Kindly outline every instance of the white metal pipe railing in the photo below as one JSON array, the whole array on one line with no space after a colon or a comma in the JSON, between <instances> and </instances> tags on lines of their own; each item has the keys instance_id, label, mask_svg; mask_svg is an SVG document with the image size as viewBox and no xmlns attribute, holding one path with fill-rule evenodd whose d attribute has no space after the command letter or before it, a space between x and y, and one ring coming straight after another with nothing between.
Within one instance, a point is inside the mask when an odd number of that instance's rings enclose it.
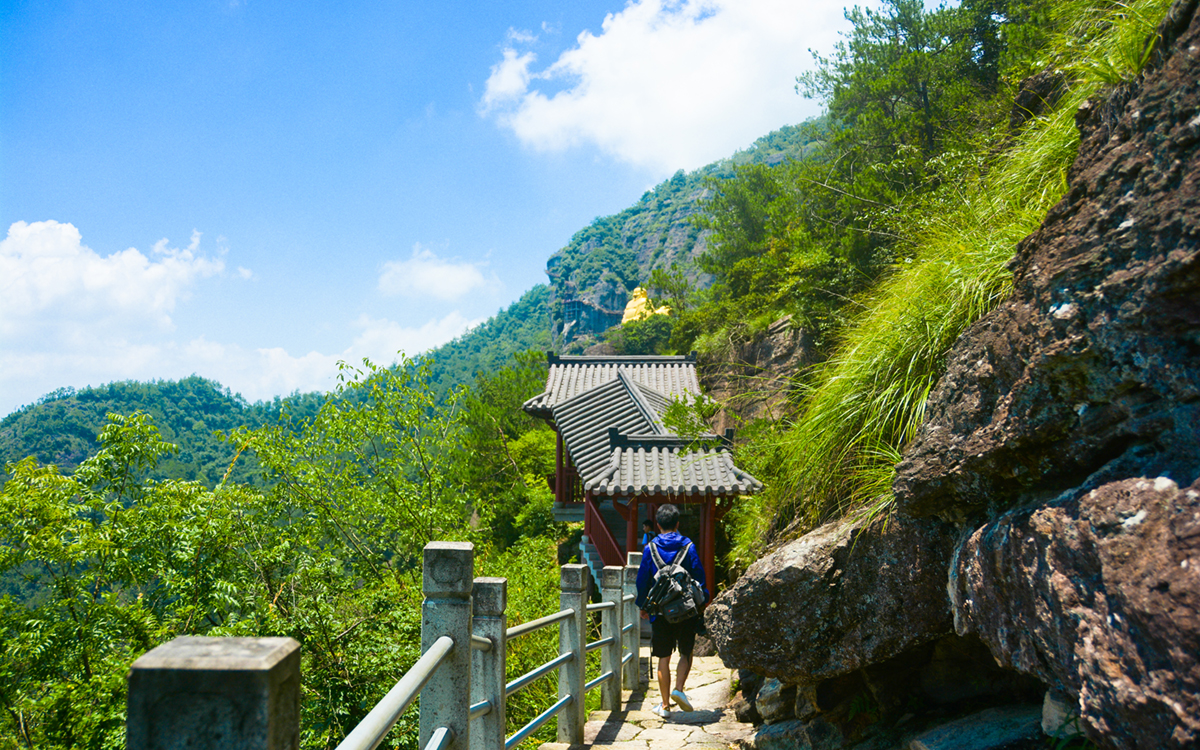
<instances>
[{"instance_id":1,"label":"white metal pipe railing","mask_svg":"<svg viewBox=\"0 0 1200 750\"><path fill-rule=\"evenodd\" d=\"M554 704L520 730L510 737L506 739L504 744L505 750L509 750L517 745L542 726L551 718L574 702L574 696L568 695L561 698Z\"/></svg>"},{"instance_id":2,"label":"white metal pipe railing","mask_svg":"<svg viewBox=\"0 0 1200 750\"><path fill-rule=\"evenodd\" d=\"M627 567L605 566L601 582L602 602L588 604L585 565L564 565L560 571L560 611L513 627L506 627L507 580L495 578L473 579L474 549L469 543L433 542L425 547L423 572L425 601L422 607L422 641L424 653L338 746L338 750L375 750L417 696L421 695L420 738L423 750L499 750L501 745L509 750L558 716L558 741L579 744L583 741L584 695L594 687L603 686L601 705L608 709L619 708L622 687L636 684L636 675L637 633L636 609L632 605L636 566L633 554ZM559 655L511 682L505 682L507 641L555 624L559 627ZM559 677L558 700L512 736L504 737L505 699L556 670ZM586 653L603 648L600 676L586 681ZM600 614L601 638L589 644L586 639L589 612Z\"/></svg>"},{"instance_id":3,"label":"white metal pipe railing","mask_svg":"<svg viewBox=\"0 0 1200 750\"><path fill-rule=\"evenodd\" d=\"M454 735L452 731L445 727L441 727L434 731L430 739L426 744L424 750L445 750L454 739Z\"/></svg>"},{"instance_id":4,"label":"white metal pipe railing","mask_svg":"<svg viewBox=\"0 0 1200 750\"><path fill-rule=\"evenodd\" d=\"M615 674L611 671L608 671L590 681L585 684L585 691L589 691L595 687L600 685L614 678Z\"/></svg>"},{"instance_id":5,"label":"white metal pipe railing","mask_svg":"<svg viewBox=\"0 0 1200 750\"><path fill-rule=\"evenodd\" d=\"M590 652L602 647L610 645L614 643L616 639L611 636L589 643L585 646L585 651L590 653Z\"/></svg>"},{"instance_id":6,"label":"white metal pipe railing","mask_svg":"<svg viewBox=\"0 0 1200 750\"><path fill-rule=\"evenodd\" d=\"M574 659L574 653L569 652L561 655L537 668L508 683L505 687L505 696L508 697L562 665Z\"/></svg>"},{"instance_id":7,"label":"white metal pipe railing","mask_svg":"<svg viewBox=\"0 0 1200 750\"><path fill-rule=\"evenodd\" d=\"M574 614L574 611L570 609L563 609L556 613L509 628L506 633L506 640L511 640L567 618Z\"/></svg>"},{"instance_id":8,"label":"white metal pipe railing","mask_svg":"<svg viewBox=\"0 0 1200 750\"><path fill-rule=\"evenodd\" d=\"M437 668L454 647L454 640L447 636L441 636L434 644L412 667L339 745L337 750L375 750L402 714L417 696Z\"/></svg>"}]
</instances>

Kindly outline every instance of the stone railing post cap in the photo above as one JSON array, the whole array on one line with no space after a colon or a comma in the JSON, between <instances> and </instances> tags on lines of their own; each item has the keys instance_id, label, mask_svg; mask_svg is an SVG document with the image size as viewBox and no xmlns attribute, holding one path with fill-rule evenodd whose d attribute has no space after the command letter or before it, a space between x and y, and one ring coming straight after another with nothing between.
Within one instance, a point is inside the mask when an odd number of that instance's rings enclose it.
<instances>
[{"instance_id":1,"label":"stone railing post cap","mask_svg":"<svg viewBox=\"0 0 1200 750\"><path fill-rule=\"evenodd\" d=\"M612 588L619 587L622 582L625 569L623 566L605 566L601 572L601 584L602 588Z\"/></svg>"},{"instance_id":2,"label":"stone railing post cap","mask_svg":"<svg viewBox=\"0 0 1200 750\"><path fill-rule=\"evenodd\" d=\"M474 545L469 542L431 542L424 547L423 564L423 588L426 593L461 598L470 597L473 581Z\"/></svg>"},{"instance_id":3,"label":"stone railing post cap","mask_svg":"<svg viewBox=\"0 0 1200 750\"><path fill-rule=\"evenodd\" d=\"M560 589L570 591L582 591L586 584L586 566L581 564L567 564L560 567Z\"/></svg>"},{"instance_id":4,"label":"stone railing post cap","mask_svg":"<svg viewBox=\"0 0 1200 750\"><path fill-rule=\"evenodd\" d=\"M133 663L131 670L178 670L182 669L216 671L268 671L300 648L300 643L289 637L267 637L263 638L180 636L145 653Z\"/></svg>"},{"instance_id":5,"label":"stone railing post cap","mask_svg":"<svg viewBox=\"0 0 1200 750\"><path fill-rule=\"evenodd\" d=\"M473 611L476 616L498 616L505 614L507 599L507 579L495 577L480 577L475 579L472 594Z\"/></svg>"}]
</instances>

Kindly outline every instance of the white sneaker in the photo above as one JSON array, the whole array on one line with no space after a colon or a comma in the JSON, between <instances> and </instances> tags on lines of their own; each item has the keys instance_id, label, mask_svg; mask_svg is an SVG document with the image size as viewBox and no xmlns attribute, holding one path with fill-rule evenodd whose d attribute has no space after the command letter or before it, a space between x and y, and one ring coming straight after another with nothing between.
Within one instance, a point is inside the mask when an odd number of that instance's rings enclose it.
<instances>
[{"instance_id":1,"label":"white sneaker","mask_svg":"<svg viewBox=\"0 0 1200 750\"><path fill-rule=\"evenodd\" d=\"M693 706L689 698L683 691L677 689L672 691L671 697L685 712L689 712L693 711Z\"/></svg>"},{"instance_id":2,"label":"white sneaker","mask_svg":"<svg viewBox=\"0 0 1200 750\"><path fill-rule=\"evenodd\" d=\"M656 703L651 710L654 714L664 719L669 718L671 712L660 704Z\"/></svg>"}]
</instances>

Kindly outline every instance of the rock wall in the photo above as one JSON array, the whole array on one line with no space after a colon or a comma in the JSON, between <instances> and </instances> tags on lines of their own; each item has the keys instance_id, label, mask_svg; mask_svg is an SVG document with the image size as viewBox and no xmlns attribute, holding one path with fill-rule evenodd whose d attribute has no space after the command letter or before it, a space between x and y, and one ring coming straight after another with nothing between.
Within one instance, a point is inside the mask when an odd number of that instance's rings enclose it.
<instances>
[{"instance_id":1,"label":"rock wall","mask_svg":"<svg viewBox=\"0 0 1200 750\"><path fill-rule=\"evenodd\" d=\"M705 357L698 362L701 385L705 392L722 405L713 421L713 430L719 434L728 428L738 428L756 419L780 419L786 415L792 380L798 372L812 363L812 346L806 332L794 326L790 315L773 322L761 336L753 341L732 345L727 356L718 361Z\"/></svg>"},{"instance_id":2,"label":"rock wall","mask_svg":"<svg viewBox=\"0 0 1200 750\"><path fill-rule=\"evenodd\" d=\"M894 486L898 509L888 527L841 522L773 551L711 605L706 620L727 664L766 675L764 704L745 708L768 722L763 745L827 747L933 747L945 731L913 726L936 718L939 705L977 714L960 726L1019 716L1023 733L1035 693L1046 693L1042 727L1067 721L1103 748L1182 748L1200 745L1200 336L1200 21L1196 0L1177 0L1168 15L1157 56L1140 80L1082 107L1076 118L1083 137L1064 198L1016 251L1012 297L965 332L948 355L946 373L929 398L926 423L905 451ZM988 690L955 692L955 678L921 681L935 675L987 675ZM994 716L978 708L1021 703Z\"/></svg>"}]
</instances>

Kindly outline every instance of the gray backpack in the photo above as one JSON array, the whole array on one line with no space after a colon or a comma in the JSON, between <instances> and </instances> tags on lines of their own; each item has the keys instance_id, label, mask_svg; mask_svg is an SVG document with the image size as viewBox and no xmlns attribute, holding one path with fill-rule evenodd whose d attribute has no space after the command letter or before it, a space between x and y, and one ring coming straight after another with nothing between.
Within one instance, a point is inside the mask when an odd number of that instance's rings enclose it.
<instances>
[{"instance_id":1,"label":"gray backpack","mask_svg":"<svg viewBox=\"0 0 1200 750\"><path fill-rule=\"evenodd\" d=\"M690 619L698 615L707 598L704 590L695 580L682 564L692 547L690 540L675 556L670 566L664 562L654 542L649 545L652 557L658 569L646 598L646 610L649 615L663 616L670 624Z\"/></svg>"}]
</instances>

